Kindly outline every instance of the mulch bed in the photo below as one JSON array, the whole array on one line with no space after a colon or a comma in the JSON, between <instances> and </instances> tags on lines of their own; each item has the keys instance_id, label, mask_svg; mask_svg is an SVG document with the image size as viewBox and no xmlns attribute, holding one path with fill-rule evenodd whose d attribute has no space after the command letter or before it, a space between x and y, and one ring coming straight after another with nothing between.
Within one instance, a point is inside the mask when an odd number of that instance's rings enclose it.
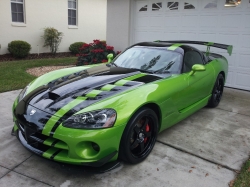
<instances>
[{"instance_id":1,"label":"mulch bed","mask_svg":"<svg viewBox=\"0 0 250 187\"><path fill-rule=\"evenodd\" d=\"M29 54L27 57L23 58L19 59L21 58L16 58L14 57L10 54L8 54L0 55L0 62L7 61L11 61L26 60L39 59L54 58L58 58L71 57L75 57L75 55L69 52L60 52L62 53L57 53L54 55L50 53L40 53L39 55L37 54Z\"/></svg>"}]
</instances>

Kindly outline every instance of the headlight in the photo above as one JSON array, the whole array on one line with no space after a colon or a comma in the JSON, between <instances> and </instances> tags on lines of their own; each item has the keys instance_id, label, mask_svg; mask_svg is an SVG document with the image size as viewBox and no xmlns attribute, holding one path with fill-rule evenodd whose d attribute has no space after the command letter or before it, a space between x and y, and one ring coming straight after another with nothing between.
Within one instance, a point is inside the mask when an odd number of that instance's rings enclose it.
<instances>
[{"instance_id":1,"label":"headlight","mask_svg":"<svg viewBox=\"0 0 250 187\"><path fill-rule=\"evenodd\" d=\"M18 102L23 99L26 95L27 90L29 87L29 85L27 85L20 93L18 97Z\"/></svg>"},{"instance_id":2,"label":"headlight","mask_svg":"<svg viewBox=\"0 0 250 187\"><path fill-rule=\"evenodd\" d=\"M62 123L62 124L64 127L80 129L93 129L108 128L113 126L115 122L116 118L116 111L112 109L104 109L100 110L92 111L76 115L72 116Z\"/></svg>"}]
</instances>

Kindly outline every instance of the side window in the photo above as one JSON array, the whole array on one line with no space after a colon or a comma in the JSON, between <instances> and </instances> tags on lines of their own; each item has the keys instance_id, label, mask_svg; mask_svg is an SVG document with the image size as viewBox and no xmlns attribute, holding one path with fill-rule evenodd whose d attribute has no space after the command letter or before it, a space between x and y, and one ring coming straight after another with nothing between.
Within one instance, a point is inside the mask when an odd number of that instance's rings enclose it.
<instances>
[{"instance_id":1,"label":"side window","mask_svg":"<svg viewBox=\"0 0 250 187\"><path fill-rule=\"evenodd\" d=\"M187 51L184 56L183 63L183 73L190 72L192 70L192 66L195 64L204 64L202 58L202 57L198 52L194 51Z\"/></svg>"},{"instance_id":2,"label":"side window","mask_svg":"<svg viewBox=\"0 0 250 187\"><path fill-rule=\"evenodd\" d=\"M24 23L24 0L11 0L11 8L12 18L12 22L15 22Z\"/></svg>"},{"instance_id":3,"label":"side window","mask_svg":"<svg viewBox=\"0 0 250 187\"><path fill-rule=\"evenodd\" d=\"M77 0L68 0L68 25L71 25L76 26L77 24Z\"/></svg>"}]
</instances>

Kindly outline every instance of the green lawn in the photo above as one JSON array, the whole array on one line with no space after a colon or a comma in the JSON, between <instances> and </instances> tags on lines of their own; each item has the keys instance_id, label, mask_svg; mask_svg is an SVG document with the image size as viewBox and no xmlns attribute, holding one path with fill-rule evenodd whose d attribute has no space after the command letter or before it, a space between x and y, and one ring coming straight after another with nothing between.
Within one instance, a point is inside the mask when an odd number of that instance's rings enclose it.
<instances>
[{"instance_id":1,"label":"green lawn","mask_svg":"<svg viewBox=\"0 0 250 187\"><path fill-rule=\"evenodd\" d=\"M241 169L240 174L239 174L234 182L234 183L233 187L249 187L250 185L250 158L244 165Z\"/></svg>"},{"instance_id":2,"label":"green lawn","mask_svg":"<svg viewBox=\"0 0 250 187\"><path fill-rule=\"evenodd\" d=\"M59 65L74 65L76 62L77 58L75 57L68 57L66 58L45 59L33 60L26 60L16 61L4 62L0 62L0 93L4 92L23 88L30 82L37 77L31 75L27 73L26 72L27 69L35 67Z\"/></svg>"}]
</instances>

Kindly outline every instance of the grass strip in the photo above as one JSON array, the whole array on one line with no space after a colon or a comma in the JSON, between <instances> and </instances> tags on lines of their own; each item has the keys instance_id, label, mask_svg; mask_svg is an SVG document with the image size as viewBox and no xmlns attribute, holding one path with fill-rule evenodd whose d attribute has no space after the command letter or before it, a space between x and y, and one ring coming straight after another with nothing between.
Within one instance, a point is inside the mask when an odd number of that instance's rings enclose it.
<instances>
[{"instance_id":1,"label":"grass strip","mask_svg":"<svg viewBox=\"0 0 250 187\"><path fill-rule=\"evenodd\" d=\"M31 68L45 66L59 66L74 65L77 59L76 57L68 57L64 58L58 58L44 59L30 60L12 61L4 62L0 62L0 93L3 92L20 89L25 87L28 83L35 79L36 77L27 73L26 70Z\"/></svg>"}]
</instances>

